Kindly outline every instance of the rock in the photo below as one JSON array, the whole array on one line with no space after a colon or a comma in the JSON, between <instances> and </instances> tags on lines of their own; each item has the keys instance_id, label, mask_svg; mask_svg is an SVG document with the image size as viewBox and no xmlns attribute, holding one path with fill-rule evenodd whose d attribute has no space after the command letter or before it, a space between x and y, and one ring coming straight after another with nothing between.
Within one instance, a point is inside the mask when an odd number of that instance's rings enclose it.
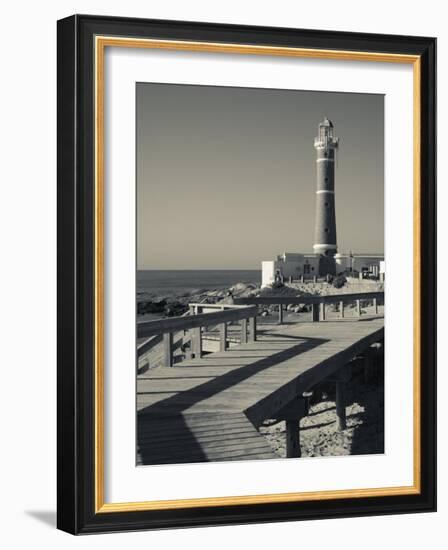
<instances>
[{"instance_id":1,"label":"rock","mask_svg":"<svg viewBox=\"0 0 448 550\"><path fill-rule=\"evenodd\" d=\"M184 304L177 302L176 303L172 303L168 305L164 308L164 312L166 316L170 317L175 316L180 316L184 314L188 309L188 306Z\"/></svg>"},{"instance_id":2,"label":"rock","mask_svg":"<svg viewBox=\"0 0 448 550\"><path fill-rule=\"evenodd\" d=\"M249 285L248 285L244 283L237 283L231 287L231 290L234 292L241 292L247 289Z\"/></svg>"},{"instance_id":3,"label":"rock","mask_svg":"<svg viewBox=\"0 0 448 550\"><path fill-rule=\"evenodd\" d=\"M142 301L137 304L137 314L152 313L163 313L167 304L166 300L161 300L156 302L150 301Z\"/></svg>"}]
</instances>

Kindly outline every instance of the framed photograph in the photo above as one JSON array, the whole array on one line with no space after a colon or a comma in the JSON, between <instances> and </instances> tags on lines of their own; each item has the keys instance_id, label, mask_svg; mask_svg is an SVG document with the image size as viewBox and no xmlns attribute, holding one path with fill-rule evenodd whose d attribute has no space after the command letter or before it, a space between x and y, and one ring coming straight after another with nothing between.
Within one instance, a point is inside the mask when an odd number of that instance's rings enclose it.
<instances>
[{"instance_id":1,"label":"framed photograph","mask_svg":"<svg viewBox=\"0 0 448 550\"><path fill-rule=\"evenodd\" d=\"M435 39L429 38L74 15L58 22L58 528L74 534L434 511L436 507L435 398L436 317L435 178Z\"/></svg>"}]
</instances>

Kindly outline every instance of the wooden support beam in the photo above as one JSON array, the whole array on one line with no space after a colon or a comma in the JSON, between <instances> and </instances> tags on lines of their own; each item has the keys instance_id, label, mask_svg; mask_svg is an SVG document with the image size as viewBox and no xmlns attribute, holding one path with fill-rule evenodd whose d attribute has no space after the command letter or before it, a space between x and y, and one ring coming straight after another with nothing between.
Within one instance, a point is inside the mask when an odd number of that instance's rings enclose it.
<instances>
[{"instance_id":1,"label":"wooden support beam","mask_svg":"<svg viewBox=\"0 0 448 550\"><path fill-rule=\"evenodd\" d=\"M196 359L202 357L202 331L201 327L197 327L193 329L192 329L191 333L192 341L192 351Z\"/></svg>"},{"instance_id":2,"label":"wooden support beam","mask_svg":"<svg viewBox=\"0 0 448 550\"><path fill-rule=\"evenodd\" d=\"M240 321L241 325L241 343L243 344L247 343L248 339L247 334L247 319L243 319Z\"/></svg>"},{"instance_id":3,"label":"wooden support beam","mask_svg":"<svg viewBox=\"0 0 448 550\"><path fill-rule=\"evenodd\" d=\"M221 323L219 329L220 327L220 351L226 351L227 347L227 323Z\"/></svg>"},{"instance_id":4,"label":"wooden support beam","mask_svg":"<svg viewBox=\"0 0 448 550\"><path fill-rule=\"evenodd\" d=\"M380 365L384 365L384 340L381 342L377 342L373 344L372 345L370 349L372 350L372 370L376 371L380 366Z\"/></svg>"},{"instance_id":5,"label":"wooden support beam","mask_svg":"<svg viewBox=\"0 0 448 550\"><path fill-rule=\"evenodd\" d=\"M336 404L337 426L338 430L346 430L346 415L345 392L345 384L341 381L336 381Z\"/></svg>"},{"instance_id":6,"label":"wooden support beam","mask_svg":"<svg viewBox=\"0 0 448 550\"><path fill-rule=\"evenodd\" d=\"M325 321L326 317L326 309L325 304L323 301L320 305L320 319L321 321Z\"/></svg>"},{"instance_id":7,"label":"wooden support beam","mask_svg":"<svg viewBox=\"0 0 448 550\"><path fill-rule=\"evenodd\" d=\"M172 367L173 365L173 333L168 332L163 335L164 360L164 366L168 367Z\"/></svg>"},{"instance_id":8,"label":"wooden support beam","mask_svg":"<svg viewBox=\"0 0 448 550\"><path fill-rule=\"evenodd\" d=\"M368 349L364 355L363 367L364 373L364 383L368 383L372 377L373 365L373 351L374 350Z\"/></svg>"},{"instance_id":9,"label":"wooden support beam","mask_svg":"<svg viewBox=\"0 0 448 550\"><path fill-rule=\"evenodd\" d=\"M149 368L150 364L149 359L147 359L137 365L137 374L139 375L143 374L149 370Z\"/></svg>"},{"instance_id":10,"label":"wooden support beam","mask_svg":"<svg viewBox=\"0 0 448 550\"><path fill-rule=\"evenodd\" d=\"M279 410L275 415L276 420L300 419L308 414L309 402L309 398L312 394L312 392L306 392L301 395L297 397L290 401Z\"/></svg>"},{"instance_id":11,"label":"wooden support beam","mask_svg":"<svg viewBox=\"0 0 448 550\"><path fill-rule=\"evenodd\" d=\"M339 310L340 318L344 318L344 303L345 302L341 301L339 303Z\"/></svg>"},{"instance_id":12,"label":"wooden support beam","mask_svg":"<svg viewBox=\"0 0 448 550\"><path fill-rule=\"evenodd\" d=\"M359 318L361 315L361 300L359 299L356 300L357 314Z\"/></svg>"},{"instance_id":13,"label":"wooden support beam","mask_svg":"<svg viewBox=\"0 0 448 550\"><path fill-rule=\"evenodd\" d=\"M185 330L183 335L182 342L182 349L184 354L184 358L188 360L192 358L192 340L191 335L189 331Z\"/></svg>"},{"instance_id":14,"label":"wooden support beam","mask_svg":"<svg viewBox=\"0 0 448 550\"><path fill-rule=\"evenodd\" d=\"M283 308L282 304L279 304L278 307L278 324L282 324L283 322Z\"/></svg>"},{"instance_id":15,"label":"wooden support beam","mask_svg":"<svg viewBox=\"0 0 448 550\"><path fill-rule=\"evenodd\" d=\"M312 322L318 322L319 320L319 305L317 304L312 304L311 309L311 318Z\"/></svg>"},{"instance_id":16,"label":"wooden support beam","mask_svg":"<svg viewBox=\"0 0 448 550\"><path fill-rule=\"evenodd\" d=\"M326 382L335 383L339 382L346 383L350 381L351 375L351 368L353 361L357 360L353 360L348 363L340 368L336 372L325 379Z\"/></svg>"},{"instance_id":17,"label":"wooden support beam","mask_svg":"<svg viewBox=\"0 0 448 550\"><path fill-rule=\"evenodd\" d=\"M275 415L277 420L284 420L286 425L286 453L288 458L296 458L301 456L300 441L300 420L308 414L310 391L295 398L280 409Z\"/></svg>"},{"instance_id":18,"label":"wooden support beam","mask_svg":"<svg viewBox=\"0 0 448 550\"><path fill-rule=\"evenodd\" d=\"M370 348L375 358L381 355L384 355L384 341L379 341L381 342L376 342L371 345Z\"/></svg>"},{"instance_id":19,"label":"wooden support beam","mask_svg":"<svg viewBox=\"0 0 448 550\"><path fill-rule=\"evenodd\" d=\"M301 457L300 438L300 424L299 426L300 419L286 419L286 454L287 458L297 458Z\"/></svg>"},{"instance_id":20,"label":"wooden support beam","mask_svg":"<svg viewBox=\"0 0 448 550\"><path fill-rule=\"evenodd\" d=\"M257 321L255 316L249 319L249 341L254 343L257 339Z\"/></svg>"}]
</instances>

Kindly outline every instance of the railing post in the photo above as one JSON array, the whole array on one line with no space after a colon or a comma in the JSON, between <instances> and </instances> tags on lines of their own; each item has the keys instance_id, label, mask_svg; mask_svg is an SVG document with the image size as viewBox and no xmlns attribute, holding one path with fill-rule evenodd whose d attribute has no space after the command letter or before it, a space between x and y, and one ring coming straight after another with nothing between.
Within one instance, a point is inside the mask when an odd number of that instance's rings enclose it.
<instances>
[{"instance_id":1,"label":"railing post","mask_svg":"<svg viewBox=\"0 0 448 550\"><path fill-rule=\"evenodd\" d=\"M225 323L220 324L220 351L226 351L227 347L227 323L223 322Z\"/></svg>"},{"instance_id":2,"label":"railing post","mask_svg":"<svg viewBox=\"0 0 448 550\"><path fill-rule=\"evenodd\" d=\"M364 373L364 382L367 383L369 382L373 374L374 360L374 355L376 351L377 350L373 347L369 347L364 354L364 363L363 367Z\"/></svg>"},{"instance_id":3,"label":"railing post","mask_svg":"<svg viewBox=\"0 0 448 550\"><path fill-rule=\"evenodd\" d=\"M147 359L143 361L139 361L137 364L137 374L139 375L143 374L149 370L150 366L150 361L148 357Z\"/></svg>"},{"instance_id":4,"label":"railing post","mask_svg":"<svg viewBox=\"0 0 448 550\"><path fill-rule=\"evenodd\" d=\"M346 430L346 413L344 389L345 383L341 381L336 381L336 404L337 426L338 430Z\"/></svg>"},{"instance_id":5,"label":"railing post","mask_svg":"<svg viewBox=\"0 0 448 550\"><path fill-rule=\"evenodd\" d=\"M164 366L168 367L172 367L173 365L173 333L169 332L163 335L164 358Z\"/></svg>"},{"instance_id":6,"label":"railing post","mask_svg":"<svg viewBox=\"0 0 448 550\"><path fill-rule=\"evenodd\" d=\"M375 314L378 314L378 301L376 297L373 300L374 310Z\"/></svg>"},{"instance_id":7,"label":"railing post","mask_svg":"<svg viewBox=\"0 0 448 550\"><path fill-rule=\"evenodd\" d=\"M286 454L287 458L297 458L301 457L300 438L300 419L286 419L285 425L286 429Z\"/></svg>"},{"instance_id":8,"label":"railing post","mask_svg":"<svg viewBox=\"0 0 448 550\"><path fill-rule=\"evenodd\" d=\"M283 308L282 304L279 304L278 307L278 324L282 324L283 322Z\"/></svg>"},{"instance_id":9,"label":"railing post","mask_svg":"<svg viewBox=\"0 0 448 550\"><path fill-rule=\"evenodd\" d=\"M319 304L315 303L313 303L311 307L312 307L312 322L318 322L319 320Z\"/></svg>"},{"instance_id":10,"label":"railing post","mask_svg":"<svg viewBox=\"0 0 448 550\"><path fill-rule=\"evenodd\" d=\"M185 329L184 332L182 340L183 348L185 350L184 354L186 359L188 360L192 358L192 345L193 347L192 335L189 330Z\"/></svg>"},{"instance_id":11,"label":"railing post","mask_svg":"<svg viewBox=\"0 0 448 550\"><path fill-rule=\"evenodd\" d=\"M359 318L361 315L361 300L359 299L356 300L357 314Z\"/></svg>"},{"instance_id":12,"label":"railing post","mask_svg":"<svg viewBox=\"0 0 448 550\"><path fill-rule=\"evenodd\" d=\"M326 315L325 302L321 302L320 305L320 319L321 321L325 321L326 317Z\"/></svg>"},{"instance_id":13,"label":"railing post","mask_svg":"<svg viewBox=\"0 0 448 550\"><path fill-rule=\"evenodd\" d=\"M247 319L242 319L241 322L241 343L243 344L247 343L248 340L247 335Z\"/></svg>"},{"instance_id":14,"label":"railing post","mask_svg":"<svg viewBox=\"0 0 448 550\"><path fill-rule=\"evenodd\" d=\"M257 324L256 317L255 315L249 319L249 341L254 343L257 339Z\"/></svg>"},{"instance_id":15,"label":"railing post","mask_svg":"<svg viewBox=\"0 0 448 550\"><path fill-rule=\"evenodd\" d=\"M201 358L202 354L202 331L201 327L197 327L193 329L192 330L191 334L192 342L192 349L195 358Z\"/></svg>"},{"instance_id":16,"label":"railing post","mask_svg":"<svg viewBox=\"0 0 448 550\"><path fill-rule=\"evenodd\" d=\"M340 318L344 318L344 303L345 302L341 301L339 303L339 308Z\"/></svg>"}]
</instances>

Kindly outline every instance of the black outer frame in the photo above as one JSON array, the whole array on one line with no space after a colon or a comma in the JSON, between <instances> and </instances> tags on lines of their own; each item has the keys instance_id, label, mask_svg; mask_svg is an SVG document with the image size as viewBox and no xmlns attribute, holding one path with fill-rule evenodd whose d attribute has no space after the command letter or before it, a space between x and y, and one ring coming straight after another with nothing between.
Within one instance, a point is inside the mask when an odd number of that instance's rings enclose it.
<instances>
[{"instance_id":1,"label":"black outer frame","mask_svg":"<svg viewBox=\"0 0 448 550\"><path fill-rule=\"evenodd\" d=\"M436 291L436 130L435 126L436 92L436 42L434 38L213 24L80 15L58 21L58 171L58 388L57 411L58 455L57 528L74 534L200 526L239 524L436 511ZM257 504L152 511L94 513L94 184L94 35L184 40L405 54L421 55L421 408L421 493L417 495L355 498L309 502Z\"/></svg>"}]
</instances>

